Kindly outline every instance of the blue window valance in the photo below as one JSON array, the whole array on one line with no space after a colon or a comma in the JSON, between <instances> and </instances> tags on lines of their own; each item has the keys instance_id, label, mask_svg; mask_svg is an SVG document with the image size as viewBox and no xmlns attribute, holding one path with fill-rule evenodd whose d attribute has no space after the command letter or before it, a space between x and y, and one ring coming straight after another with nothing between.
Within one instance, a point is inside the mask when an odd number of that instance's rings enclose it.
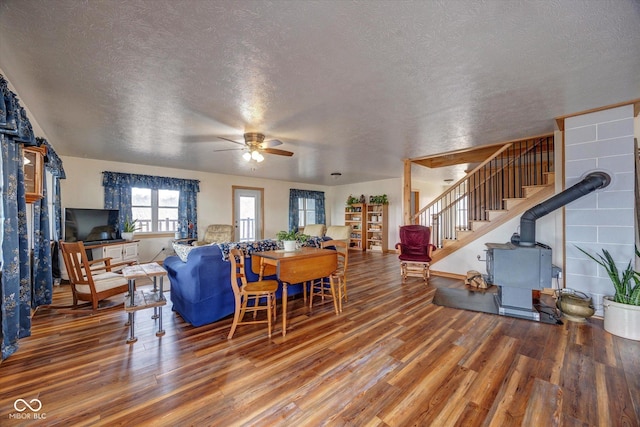
<instances>
[{"instance_id":1,"label":"blue window valance","mask_svg":"<svg viewBox=\"0 0 640 427\"><path fill-rule=\"evenodd\" d=\"M25 110L20 104L16 94L11 91L8 87L8 83L1 74L0 77L0 133L4 134L13 142L20 143L29 146L36 146L37 144L33 133L32 126L28 118Z\"/></svg>"},{"instance_id":2,"label":"blue window valance","mask_svg":"<svg viewBox=\"0 0 640 427\"><path fill-rule=\"evenodd\" d=\"M46 139L42 138L36 137L36 141L38 146L44 145L46 148L45 169L54 176L60 179L66 179L66 175L64 170L62 161L53 148Z\"/></svg>"},{"instance_id":3,"label":"blue window valance","mask_svg":"<svg viewBox=\"0 0 640 427\"><path fill-rule=\"evenodd\" d=\"M103 174L103 186L116 188L129 187L138 187L156 189L176 190L192 192L196 193L199 192L199 181L186 179L135 174L111 172L105 171Z\"/></svg>"}]
</instances>

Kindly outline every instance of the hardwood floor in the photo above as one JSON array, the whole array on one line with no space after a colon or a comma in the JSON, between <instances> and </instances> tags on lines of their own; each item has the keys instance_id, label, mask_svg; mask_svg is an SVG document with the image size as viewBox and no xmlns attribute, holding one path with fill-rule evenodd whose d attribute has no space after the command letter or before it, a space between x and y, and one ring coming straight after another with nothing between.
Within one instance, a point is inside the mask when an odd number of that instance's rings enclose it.
<instances>
[{"instance_id":1,"label":"hardwood floor","mask_svg":"<svg viewBox=\"0 0 640 427\"><path fill-rule=\"evenodd\" d=\"M165 306L164 327L167 335L157 338L150 310L136 313L137 344L127 345L126 313L120 308L89 316L66 315L50 310L39 310L33 318L33 335L20 341L20 349L0 365L0 425L83 425L226 426L245 425L268 426L364 425L393 426L502 425L543 426L635 426L640 425L640 344L604 333L601 320L591 318L585 326L569 322L559 326L432 305L434 286L461 286L455 280L433 277L428 287L417 277L401 283L397 256L354 252L350 254L348 278L349 299L340 317L334 314L333 303L315 304L310 312L299 298L290 300L290 329L284 339L278 326L269 341L265 325L240 326L231 342L226 339L232 318L194 329ZM40 399L45 420L20 419L13 403L18 399ZM57 304L69 300L68 288L62 285L54 295Z\"/></svg>"}]
</instances>

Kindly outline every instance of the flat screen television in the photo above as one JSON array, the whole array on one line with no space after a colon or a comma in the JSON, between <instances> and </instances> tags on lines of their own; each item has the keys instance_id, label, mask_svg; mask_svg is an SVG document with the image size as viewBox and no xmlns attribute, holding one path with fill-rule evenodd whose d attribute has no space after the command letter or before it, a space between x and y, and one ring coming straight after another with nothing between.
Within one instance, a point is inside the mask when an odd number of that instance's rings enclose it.
<instances>
[{"instance_id":1,"label":"flat screen television","mask_svg":"<svg viewBox=\"0 0 640 427\"><path fill-rule=\"evenodd\" d=\"M65 221L64 240L68 242L82 241L87 245L114 242L123 240L118 229L119 210L115 209L94 209L72 208L65 208Z\"/></svg>"}]
</instances>

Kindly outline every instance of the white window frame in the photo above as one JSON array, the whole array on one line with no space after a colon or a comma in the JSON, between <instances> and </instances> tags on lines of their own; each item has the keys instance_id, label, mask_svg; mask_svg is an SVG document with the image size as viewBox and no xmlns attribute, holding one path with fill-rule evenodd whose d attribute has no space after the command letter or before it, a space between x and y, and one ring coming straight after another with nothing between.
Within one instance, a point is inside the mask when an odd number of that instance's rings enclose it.
<instances>
[{"instance_id":1,"label":"white window frame","mask_svg":"<svg viewBox=\"0 0 640 427\"><path fill-rule=\"evenodd\" d=\"M307 209L307 202L312 199L315 203L315 199L310 198L298 197L298 227L305 227L310 224L306 224L307 213L313 212L314 218L317 217L317 210L314 206L314 209ZM300 205L300 200L304 201L303 202L303 208L301 211L299 207Z\"/></svg>"},{"instance_id":2,"label":"white window frame","mask_svg":"<svg viewBox=\"0 0 640 427\"><path fill-rule=\"evenodd\" d=\"M179 211L179 206L159 206L159 191L160 190L146 187L139 187L133 186L132 189L135 188L143 189L151 191L151 205L134 205L132 199L131 204L132 209L137 207L142 208L151 208L151 230L143 232L139 231L135 233L146 235L158 233L174 233L177 231L181 231L180 226L177 219L176 221L174 230L158 230L158 212L159 208L174 208ZM170 191L179 191L179 190L167 190Z\"/></svg>"}]
</instances>

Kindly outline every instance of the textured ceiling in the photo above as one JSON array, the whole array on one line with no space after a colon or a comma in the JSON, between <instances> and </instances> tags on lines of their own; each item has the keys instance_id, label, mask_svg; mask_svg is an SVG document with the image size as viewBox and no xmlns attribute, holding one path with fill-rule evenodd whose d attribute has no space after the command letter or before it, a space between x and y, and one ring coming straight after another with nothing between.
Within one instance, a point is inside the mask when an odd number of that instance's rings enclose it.
<instances>
[{"instance_id":1,"label":"textured ceiling","mask_svg":"<svg viewBox=\"0 0 640 427\"><path fill-rule=\"evenodd\" d=\"M0 67L59 154L73 156L330 185L401 177L403 159L552 132L555 117L640 98L640 2L635 0L445 1L348 1L68 0L3 0L0 5ZM242 160L240 151L213 152L236 146L215 136L241 139L245 131L260 131L285 143L277 148L295 152L291 158L268 155L257 167ZM329 176L335 170L343 173L338 181Z\"/></svg>"}]
</instances>

